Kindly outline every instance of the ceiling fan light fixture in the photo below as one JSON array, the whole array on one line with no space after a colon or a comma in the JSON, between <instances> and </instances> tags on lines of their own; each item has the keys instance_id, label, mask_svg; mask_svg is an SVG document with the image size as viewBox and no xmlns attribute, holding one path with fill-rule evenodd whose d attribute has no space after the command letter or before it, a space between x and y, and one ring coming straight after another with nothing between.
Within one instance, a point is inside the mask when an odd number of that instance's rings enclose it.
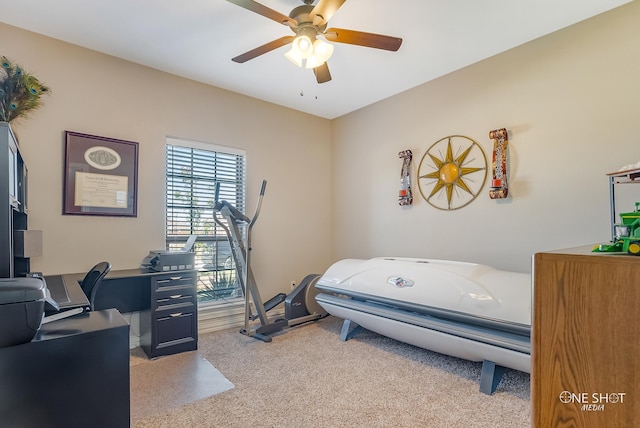
<instances>
[{"instance_id":1,"label":"ceiling fan light fixture","mask_svg":"<svg viewBox=\"0 0 640 428\"><path fill-rule=\"evenodd\" d=\"M325 42L323 40L317 39L314 43L314 51L313 55L306 60L305 68L310 69L318 67L325 63L331 56L333 52L333 45Z\"/></svg>"},{"instance_id":2,"label":"ceiling fan light fixture","mask_svg":"<svg viewBox=\"0 0 640 428\"><path fill-rule=\"evenodd\" d=\"M285 53L286 58L299 67L303 67L308 69L315 68L325 63L331 56L334 49L333 45L320 39L316 39L311 46L311 54L307 56L307 51L301 52L297 47L304 44L303 43L297 44L295 39L290 50ZM299 38L304 38L309 39L307 36L299 36Z\"/></svg>"},{"instance_id":3,"label":"ceiling fan light fixture","mask_svg":"<svg viewBox=\"0 0 640 428\"><path fill-rule=\"evenodd\" d=\"M285 57L294 64L299 67L303 67L303 59L300 55L299 52L292 48L290 50L285 53Z\"/></svg>"},{"instance_id":4,"label":"ceiling fan light fixture","mask_svg":"<svg viewBox=\"0 0 640 428\"><path fill-rule=\"evenodd\" d=\"M306 59L310 57L314 52L314 46L312 42L310 37L306 35L299 35L292 41L292 49L298 53L301 58Z\"/></svg>"},{"instance_id":5,"label":"ceiling fan light fixture","mask_svg":"<svg viewBox=\"0 0 640 428\"><path fill-rule=\"evenodd\" d=\"M324 63L326 61L321 61L318 56L317 57L314 53L310 58L306 60L305 67L306 69L310 69L318 67Z\"/></svg>"},{"instance_id":6,"label":"ceiling fan light fixture","mask_svg":"<svg viewBox=\"0 0 640 428\"><path fill-rule=\"evenodd\" d=\"M324 41L320 39L316 39L313 45L314 55L318 57L322 63L326 62L330 58L332 54L334 49L333 45Z\"/></svg>"}]
</instances>

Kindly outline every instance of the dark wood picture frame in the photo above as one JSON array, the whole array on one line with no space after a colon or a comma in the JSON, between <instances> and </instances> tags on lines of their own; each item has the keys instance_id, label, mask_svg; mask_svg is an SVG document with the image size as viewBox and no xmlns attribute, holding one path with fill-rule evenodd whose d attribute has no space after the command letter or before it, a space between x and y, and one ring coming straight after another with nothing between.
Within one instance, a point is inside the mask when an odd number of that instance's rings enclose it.
<instances>
[{"instance_id":1,"label":"dark wood picture frame","mask_svg":"<svg viewBox=\"0 0 640 428\"><path fill-rule=\"evenodd\" d=\"M78 215L115 216L137 217L138 143L134 142L85 134L65 130L65 155L63 201L63 214Z\"/></svg>"}]
</instances>

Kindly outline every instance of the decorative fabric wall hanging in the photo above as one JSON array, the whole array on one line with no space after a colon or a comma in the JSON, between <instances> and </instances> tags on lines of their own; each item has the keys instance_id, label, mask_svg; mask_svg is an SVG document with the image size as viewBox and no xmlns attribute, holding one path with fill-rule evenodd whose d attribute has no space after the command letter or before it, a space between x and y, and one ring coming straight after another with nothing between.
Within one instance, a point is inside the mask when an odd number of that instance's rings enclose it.
<instances>
[{"instance_id":1,"label":"decorative fabric wall hanging","mask_svg":"<svg viewBox=\"0 0 640 428\"><path fill-rule=\"evenodd\" d=\"M504 128L490 131L489 136L494 140L492 162L492 175L491 188L489 191L489 195L491 199L502 199L507 198L508 194L507 169L508 165L508 131Z\"/></svg>"},{"instance_id":2,"label":"decorative fabric wall hanging","mask_svg":"<svg viewBox=\"0 0 640 428\"><path fill-rule=\"evenodd\" d=\"M484 152L479 144L469 137L458 135L452 135L439 140L428 149L420 162L418 170L418 185L421 195L429 204L438 209L445 210L453 210L461 208L469 204L476 198L483 186L487 175L487 161Z\"/></svg>"},{"instance_id":3,"label":"decorative fabric wall hanging","mask_svg":"<svg viewBox=\"0 0 640 428\"><path fill-rule=\"evenodd\" d=\"M399 158L403 159L403 164L402 164L400 185L399 196L398 202L400 206L407 206L412 205L413 199L412 195L411 180L411 168L412 154L411 150L405 150L398 153Z\"/></svg>"}]
</instances>

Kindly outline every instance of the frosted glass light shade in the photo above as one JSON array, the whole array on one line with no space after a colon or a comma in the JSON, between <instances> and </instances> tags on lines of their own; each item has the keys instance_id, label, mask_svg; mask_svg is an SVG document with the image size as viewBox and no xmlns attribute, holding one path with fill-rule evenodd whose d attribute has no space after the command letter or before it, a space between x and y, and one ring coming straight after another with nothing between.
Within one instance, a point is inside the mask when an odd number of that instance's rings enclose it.
<instances>
[{"instance_id":1,"label":"frosted glass light shade","mask_svg":"<svg viewBox=\"0 0 640 428\"><path fill-rule=\"evenodd\" d=\"M298 51L292 48L290 50L285 53L285 57L293 63L299 67L302 67L303 65L302 63L303 59L300 55Z\"/></svg>"},{"instance_id":2,"label":"frosted glass light shade","mask_svg":"<svg viewBox=\"0 0 640 428\"><path fill-rule=\"evenodd\" d=\"M314 54L318 57L321 62L326 62L331 56L334 50L334 46L318 38L314 43Z\"/></svg>"},{"instance_id":3,"label":"frosted glass light shade","mask_svg":"<svg viewBox=\"0 0 640 428\"><path fill-rule=\"evenodd\" d=\"M301 35L296 37L292 43L292 50L297 51L302 58L305 59L309 58L314 52L314 46L310 38L306 35Z\"/></svg>"},{"instance_id":4,"label":"frosted glass light shade","mask_svg":"<svg viewBox=\"0 0 640 428\"><path fill-rule=\"evenodd\" d=\"M330 44L323 41L324 40L317 39L313 45L314 50L312 55L307 59L305 67L308 68L315 68L321 65L327 61L331 56L333 52L334 47Z\"/></svg>"}]
</instances>

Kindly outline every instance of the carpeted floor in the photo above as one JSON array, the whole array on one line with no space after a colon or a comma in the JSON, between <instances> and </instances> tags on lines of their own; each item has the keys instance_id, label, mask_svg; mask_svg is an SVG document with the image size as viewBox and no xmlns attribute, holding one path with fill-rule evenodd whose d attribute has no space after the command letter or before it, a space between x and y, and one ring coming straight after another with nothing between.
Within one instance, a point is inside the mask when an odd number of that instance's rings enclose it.
<instances>
[{"instance_id":1,"label":"carpeted floor","mask_svg":"<svg viewBox=\"0 0 640 428\"><path fill-rule=\"evenodd\" d=\"M197 351L186 352L150 360L138 349L132 353L130 370L131 410L131 419L135 420L159 414L192 402L203 399L228 390L235 387Z\"/></svg>"},{"instance_id":2,"label":"carpeted floor","mask_svg":"<svg viewBox=\"0 0 640 428\"><path fill-rule=\"evenodd\" d=\"M286 330L273 338L272 343L265 343L239 334L237 328L200 336L198 353L215 367L235 387L224 392L179 406L170 406L149 416L132 418L132 427L190 427L442 427L517 428L530 427L529 374L507 370L495 394L490 396L479 392L481 364L442 355L401 343L365 330L348 342L340 342L339 337L342 320L330 316L317 322Z\"/></svg>"}]
</instances>

